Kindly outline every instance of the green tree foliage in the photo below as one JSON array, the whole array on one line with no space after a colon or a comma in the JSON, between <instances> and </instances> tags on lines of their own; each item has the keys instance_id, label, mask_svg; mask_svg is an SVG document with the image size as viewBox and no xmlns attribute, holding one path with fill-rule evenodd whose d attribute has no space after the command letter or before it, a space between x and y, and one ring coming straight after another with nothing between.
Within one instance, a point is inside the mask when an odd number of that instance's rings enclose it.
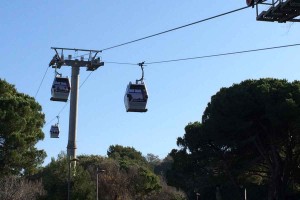
<instances>
[{"instance_id":1,"label":"green tree foliage","mask_svg":"<svg viewBox=\"0 0 300 200\"><path fill-rule=\"evenodd\" d=\"M178 190L175 188L167 185L163 178L164 177L161 177L160 182L161 189L156 191L151 192L150 194L143 198L141 199L150 200L156 200L160 199L165 200L185 200L187 199L185 193L181 192L183 191ZM138 197L137 199L139 199Z\"/></svg>"},{"instance_id":2,"label":"green tree foliage","mask_svg":"<svg viewBox=\"0 0 300 200\"><path fill-rule=\"evenodd\" d=\"M107 153L108 157L111 158L118 160L124 160L137 162L142 163L147 163L146 159L142 156L142 153L136 150L132 147L124 147L120 145L111 145L108 150Z\"/></svg>"},{"instance_id":3,"label":"green tree foliage","mask_svg":"<svg viewBox=\"0 0 300 200\"><path fill-rule=\"evenodd\" d=\"M161 187L159 183L159 178L150 170L144 167L137 167L137 171L136 175L138 175L133 179L131 181L134 186L135 192L135 196L141 196L141 198L149 194L153 191L156 191L161 189Z\"/></svg>"},{"instance_id":4,"label":"green tree foliage","mask_svg":"<svg viewBox=\"0 0 300 200\"><path fill-rule=\"evenodd\" d=\"M44 116L41 106L31 97L22 93L17 92L13 85L11 85L4 80L0 79L0 177L6 175L17 175L22 173L26 175L33 174L43 161L46 155L46 154L43 150L39 150L35 147L36 143L44 138L44 135L41 129L44 123Z\"/></svg>"},{"instance_id":5,"label":"green tree foliage","mask_svg":"<svg viewBox=\"0 0 300 200\"><path fill-rule=\"evenodd\" d=\"M172 187L168 187L165 182L153 173L152 169L144 163L140 165L142 157L138 156L133 158L139 158L136 160L128 158L131 156L116 157L119 159L108 158L104 158L100 156L92 155L81 155L77 157L79 160L76 165L75 172L72 167L71 178L71 199L85 200L94 199L96 198L96 193L97 177L98 175L98 193L99 200L130 200L134 199L145 200L163 199L174 200L184 200L184 193L176 191ZM58 200L63 199L67 199L68 183L68 161L65 154L61 153L57 159L53 159L35 178L42 178L47 195L47 196L42 199L54 199ZM122 151L122 146L118 146L118 150ZM134 148L131 148L130 155L132 151L137 152ZM165 196L167 198L161 198Z\"/></svg>"},{"instance_id":6,"label":"green tree foliage","mask_svg":"<svg viewBox=\"0 0 300 200\"><path fill-rule=\"evenodd\" d=\"M298 178L293 175L299 171L300 139L300 82L297 81L290 83L285 80L267 79L256 80L258 81L251 80L245 81L240 84L231 87L227 89L222 89L215 95L205 111L203 117L203 123L207 131L211 136L211 144L218 149L223 148L224 153L229 154L232 166L236 169L244 169L244 174L252 178L256 176L266 181L269 187L268 194L268 199L284 199L290 183L297 181Z\"/></svg>"},{"instance_id":7,"label":"green tree foliage","mask_svg":"<svg viewBox=\"0 0 300 200\"><path fill-rule=\"evenodd\" d=\"M42 178L47 195L44 199L48 200L49 199L63 200L67 199L68 195L68 186L69 168L70 170L70 186L71 190L70 195L71 199L84 200L94 199L95 195L95 184L92 180L91 174L90 174L88 169L85 168L86 164L81 165L81 160L78 162L76 162L76 167L74 167L74 162L69 162L65 153L61 153L56 160L53 157L51 161L38 176ZM83 162L87 160L88 159L83 159Z\"/></svg>"},{"instance_id":8,"label":"green tree foliage","mask_svg":"<svg viewBox=\"0 0 300 200\"><path fill-rule=\"evenodd\" d=\"M242 199L241 192L241 187L249 187L252 192L247 194L256 195L260 194L268 198L258 197L262 199L275 200L292 199L299 194L300 131L300 82L296 81L290 83L285 80L266 79L248 80L228 88L223 88L215 95L211 99L202 117L202 124L197 122L187 126L185 136L177 139L177 143L182 149L172 151L171 155L174 159L173 169L170 173L170 181L182 187L179 182L181 178L187 183L203 190L203 182L208 186L218 184L222 185L220 189L224 199L228 196L236 195L236 199ZM268 194L262 193L265 187ZM188 180L184 180L184 176L188 176Z\"/></svg>"},{"instance_id":9,"label":"green tree foliage","mask_svg":"<svg viewBox=\"0 0 300 200\"><path fill-rule=\"evenodd\" d=\"M137 151L132 147L125 147L118 145L111 145L107 153L108 157L118 160L121 170L125 170L129 175L129 182L132 187L131 190L131 194L135 196L135 198L141 198L149 194L153 191L158 191L161 187L159 183L159 179L150 168L150 166L147 161L145 157L142 156L141 152Z\"/></svg>"},{"instance_id":10,"label":"green tree foliage","mask_svg":"<svg viewBox=\"0 0 300 200\"><path fill-rule=\"evenodd\" d=\"M132 188L133 188L130 184L130 178L129 171L126 171L120 167L119 162L119 161L112 159L108 158L108 159L103 160L99 167L100 169L105 170L105 171L98 174L99 180L99 199L101 200L118 199L130 199L132 195L131 194Z\"/></svg>"},{"instance_id":11,"label":"green tree foliage","mask_svg":"<svg viewBox=\"0 0 300 200\"><path fill-rule=\"evenodd\" d=\"M72 185L72 193L71 195L72 199L79 200L84 200L95 199L96 194L95 191L95 182L92 181L92 174L89 173L86 169L79 165L75 170L75 174L73 174Z\"/></svg>"},{"instance_id":12,"label":"green tree foliage","mask_svg":"<svg viewBox=\"0 0 300 200\"><path fill-rule=\"evenodd\" d=\"M110 159L106 159L100 164L99 168L104 169L106 171L99 174L99 200L108 200L112 199L121 200L130 200L134 199L149 200L163 199L174 200L183 200L185 195L181 192L175 191L175 189L166 185L166 183L161 179L153 174L150 169L144 168L143 166L133 165L128 165L126 169L121 166L117 160Z\"/></svg>"}]
</instances>

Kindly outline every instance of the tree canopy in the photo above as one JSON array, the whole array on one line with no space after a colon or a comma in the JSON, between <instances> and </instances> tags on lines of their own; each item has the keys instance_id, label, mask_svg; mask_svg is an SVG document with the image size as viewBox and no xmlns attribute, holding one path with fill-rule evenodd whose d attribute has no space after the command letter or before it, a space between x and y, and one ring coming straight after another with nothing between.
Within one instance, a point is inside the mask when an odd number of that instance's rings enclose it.
<instances>
[{"instance_id":1,"label":"tree canopy","mask_svg":"<svg viewBox=\"0 0 300 200\"><path fill-rule=\"evenodd\" d=\"M6 175L33 174L43 161L46 155L46 153L42 150L38 150L35 146L38 141L44 139L44 133L41 131L44 123L44 115L41 107L35 100L35 99L25 94L18 92L15 87L4 80L0 79L0 176Z\"/></svg>"},{"instance_id":2,"label":"tree canopy","mask_svg":"<svg viewBox=\"0 0 300 200\"><path fill-rule=\"evenodd\" d=\"M186 132L183 138L178 138L177 143L181 148L180 150L174 150L170 153L174 157L173 174L170 179L174 181L174 175L185 174L190 171L189 181L193 183L195 188L199 186L199 182L219 184L225 187L231 185L237 195L242 186L248 186L250 188L254 185L260 185L259 189L263 190L267 187L267 194L263 194L270 200L292 199L294 194L300 192L299 188L300 136L300 81L295 81L291 83L285 80L269 79L262 79L258 80L246 80L239 84L235 84L228 88L223 88L216 94L212 96L211 101L206 108L202 118L202 123L197 122L188 125L185 130ZM196 180L197 176L202 177ZM255 195L260 194L257 191Z\"/></svg>"},{"instance_id":3,"label":"tree canopy","mask_svg":"<svg viewBox=\"0 0 300 200\"><path fill-rule=\"evenodd\" d=\"M167 186L163 179L156 175L147 167L139 164L139 161L134 162L133 160L127 163L126 167L122 166L124 164L121 159L105 158L100 156L90 155L81 155L77 157L79 160L77 163L75 172L71 167L71 176L70 189L71 199L95 199L96 195L97 178L98 176L98 197L102 200L120 200L135 199L154 200L159 199L180 200L184 200L184 194L175 190L174 188ZM43 178L43 182L48 195L40 199L66 199L68 194L68 161L65 154L61 153L57 159L53 159L37 176L37 178ZM126 148L118 145L119 149Z\"/></svg>"},{"instance_id":4,"label":"tree canopy","mask_svg":"<svg viewBox=\"0 0 300 200\"><path fill-rule=\"evenodd\" d=\"M133 160L137 161L146 162L146 159L141 155L143 154L132 147L126 147L119 145L111 145L108 150L107 153L108 157L115 159L122 159Z\"/></svg>"}]
</instances>

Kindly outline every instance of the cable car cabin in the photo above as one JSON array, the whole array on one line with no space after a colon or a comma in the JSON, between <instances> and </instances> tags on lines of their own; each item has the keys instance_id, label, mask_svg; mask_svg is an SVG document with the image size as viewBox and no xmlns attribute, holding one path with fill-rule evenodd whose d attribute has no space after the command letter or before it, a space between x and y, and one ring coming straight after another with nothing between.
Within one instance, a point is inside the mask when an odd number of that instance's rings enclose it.
<instances>
[{"instance_id":1,"label":"cable car cabin","mask_svg":"<svg viewBox=\"0 0 300 200\"><path fill-rule=\"evenodd\" d=\"M53 138L59 138L59 131L60 133L59 128L57 124L56 125L52 125L50 131L50 137Z\"/></svg>"},{"instance_id":2,"label":"cable car cabin","mask_svg":"<svg viewBox=\"0 0 300 200\"><path fill-rule=\"evenodd\" d=\"M148 98L147 90L143 82L134 84L130 82L127 87L126 92L124 98L125 107L127 112L147 112L146 106Z\"/></svg>"},{"instance_id":3,"label":"cable car cabin","mask_svg":"<svg viewBox=\"0 0 300 200\"><path fill-rule=\"evenodd\" d=\"M55 101L60 101L65 102L69 99L68 98L70 91L70 83L68 78L66 77L56 76L54 80L52 85L51 92L52 98L51 96L50 100Z\"/></svg>"}]
</instances>

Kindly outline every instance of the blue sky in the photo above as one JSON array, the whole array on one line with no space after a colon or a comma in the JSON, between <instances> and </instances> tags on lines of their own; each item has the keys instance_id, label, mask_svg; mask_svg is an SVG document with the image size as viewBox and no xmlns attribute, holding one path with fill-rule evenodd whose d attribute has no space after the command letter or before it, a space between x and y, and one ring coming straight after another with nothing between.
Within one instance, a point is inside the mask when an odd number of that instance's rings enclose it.
<instances>
[{"instance_id":1,"label":"blue sky","mask_svg":"<svg viewBox=\"0 0 300 200\"><path fill-rule=\"evenodd\" d=\"M79 92L77 139L77 154L94 154L105 155L109 146L116 144L133 147L144 154L153 153L163 159L176 145L176 138L184 135L184 128L189 122L200 121L203 112L211 97L222 87L227 87L247 79L256 79L268 77L285 79L292 81L300 78L299 63L299 47L294 47L276 50L161 64L145 66L145 81L149 94L148 113L126 113L123 101L125 90L129 81L134 81L142 75L139 66L127 65L107 64L91 74L82 68L80 72L81 84L88 77ZM51 1L14 1L2 0L0 11L0 45L1 64L0 77L15 85L18 91L35 97L39 86L54 52L50 47L60 47L90 49L102 49L143 37L246 6L245 1L228 0L226 4L216 0L205 1L191 0L187 1L169 0L160 1L156 0L148 1L133 0L123 1L59 1L55 0ZM101 55L103 62L123 62L136 63L144 61L149 62L214 54L299 43L300 30L298 23L273 23L256 21L255 9L249 8L238 12L182 29L110 50L104 51ZM59 139L51 139L49 135L50 126L56 122L53 118L64 108L64 103L50 101L50 90L55 71L50 67L35 99L42 105L46 118L46 124L44 128L45 139L37 144L38 148L45 149L48 155L45 164L62 151L66 150L68 134L69 103L60 114L60 122L61 134ZM63 75L70 77L71 71L70 67L63 67L60 71Z\"/></svg>"}]
</instances>

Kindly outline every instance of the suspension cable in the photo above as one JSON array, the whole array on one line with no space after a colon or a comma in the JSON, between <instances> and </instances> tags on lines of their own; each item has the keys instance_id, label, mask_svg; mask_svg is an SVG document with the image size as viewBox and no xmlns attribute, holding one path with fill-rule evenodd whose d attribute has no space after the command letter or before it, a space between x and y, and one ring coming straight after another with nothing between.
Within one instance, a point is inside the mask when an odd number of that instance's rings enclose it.
<instances>
[{"instance_id":1,"label":"suspension cable","mask_svg":"<svg viewBox=\"0 0 300 200\"><path fill-rule=\"evenodd\" d=\"M164 34L180 29L200 23L207 21L224 16L230 14L243 10L250 7L251 6L246 6L234 10L223 13L210 17L194 22L184 25L177 27L164 31L147 36L137 39L127 42L123 43L110 47L102 49L101 51L104 51L112 49L126 45L133 43L150 38L160 35Z\"/></svg>"}]
</instances>

